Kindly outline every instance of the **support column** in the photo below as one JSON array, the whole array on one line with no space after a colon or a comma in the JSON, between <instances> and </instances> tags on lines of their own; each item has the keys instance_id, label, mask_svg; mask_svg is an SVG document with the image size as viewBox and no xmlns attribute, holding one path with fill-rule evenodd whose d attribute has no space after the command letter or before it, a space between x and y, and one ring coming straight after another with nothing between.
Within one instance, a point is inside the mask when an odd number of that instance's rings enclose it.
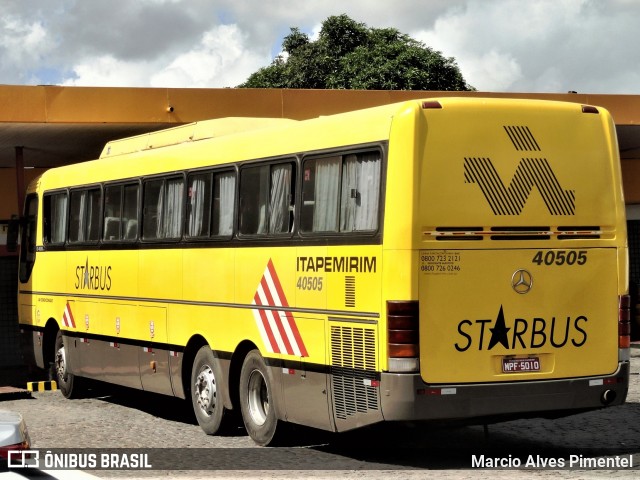
<instances>
[{"instance_id":1,"label":"support column","mask_svg":"<svg viewBox=\"0 0 640 480\"><path fill-rule=\"evenodd\" d=\"M24 169L24 157L23 153L24 147L22 146L15 146L15 161L16 175L17 195L18 209L16 213L20 216L24 207L25 190Z\"/></svg>"}]
</instances>

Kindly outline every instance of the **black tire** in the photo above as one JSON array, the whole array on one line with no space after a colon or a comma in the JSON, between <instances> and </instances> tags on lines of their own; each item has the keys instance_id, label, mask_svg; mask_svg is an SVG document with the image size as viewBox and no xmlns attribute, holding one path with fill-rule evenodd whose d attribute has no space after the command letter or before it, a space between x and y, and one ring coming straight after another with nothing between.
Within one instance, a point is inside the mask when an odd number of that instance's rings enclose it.
<instances>
[{"instance_id":1,"label":"black tire","mask_svg":"<svg viewBox=\"0 0 640 480\"><path fill-rule=\"evenodd\" d=\"M224 432L229 423L229 412L224 408L222 390L223 386L221 370L218 359L214 357L212 349L206 344L196 354L192 368L190 388L193 410L199 425L206 434L211 435Z\"/></svg>"},{"instance_id":2,"label":"black tire","mask_svg":"<svg viewBox=\"0 0 640 480\"><path fill-rule=\"evenodd\" d=\"M67 355L63 339L62 332L58 330L56 337L53 355L54 360L53 365L57 385L64 397L70 399L79 398L83 395L84 391L82 387L82 379L69 372L68 371Z\"/></svg>"},{"instance_id":3,"label":"black tire","mask_svg":"<svg viewBox=\"0 0 640 480\"><path fill-rule=\"evenodd\" d=\"M242 368L240 378L240 401L242 417L247 432L257 445L266 446L278 444L283 440L283 422L279 421L276 414L275 396L273 389L273 382L265 362L258 350L252 350L245 359Z\"/></svg>"}]
</instances>

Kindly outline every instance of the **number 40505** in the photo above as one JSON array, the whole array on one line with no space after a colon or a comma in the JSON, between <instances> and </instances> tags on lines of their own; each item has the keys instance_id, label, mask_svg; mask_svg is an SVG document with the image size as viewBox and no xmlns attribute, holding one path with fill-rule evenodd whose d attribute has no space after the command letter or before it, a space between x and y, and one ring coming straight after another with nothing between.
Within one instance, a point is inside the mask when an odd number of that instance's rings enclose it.
<instances>
[{"instance_id":1,"label":"number 40505","mask_svg":"<svg viewBox=\"0 0 640 480\"><path fill-rule=\"evenodd\" d=\"M550 250L546 251L537 251L531 262L540 265L584 265L587 261L587 251L582 250L578 251L574 250Z\"/></svg>"}]
</instances>

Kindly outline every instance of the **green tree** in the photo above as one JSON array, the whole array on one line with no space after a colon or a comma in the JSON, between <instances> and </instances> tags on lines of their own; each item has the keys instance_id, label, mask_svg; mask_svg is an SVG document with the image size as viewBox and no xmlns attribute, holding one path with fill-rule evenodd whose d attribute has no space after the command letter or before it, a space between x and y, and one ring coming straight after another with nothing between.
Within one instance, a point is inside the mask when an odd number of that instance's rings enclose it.
<instances>
[{"instance_id":1,"label":"green tree","mask_svg":"<svg viewBox=\"0 0 640 480\"><path fill-rule=\"evenodd\" d=\"M354 21L345 14L338 16L331 16L324 21L317 41L311 42L308 36L297 28L291 28L290 34L285 37L282 44L284 55L277 56L270 66L262 68L253 74L239 88L359 89L404 90L474 90L465 81L454 59L445 57L422 43L392 28L381 29L369 28L364 24Z\"/></svg>"}]
</instances>

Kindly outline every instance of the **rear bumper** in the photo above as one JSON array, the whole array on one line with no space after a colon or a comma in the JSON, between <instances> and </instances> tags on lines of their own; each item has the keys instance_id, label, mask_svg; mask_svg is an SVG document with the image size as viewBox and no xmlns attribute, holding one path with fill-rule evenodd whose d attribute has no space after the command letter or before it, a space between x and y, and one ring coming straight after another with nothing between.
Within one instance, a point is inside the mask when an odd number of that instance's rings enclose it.
<instances>
[{"instance_id":1,"label":"rear bumper","mask_svg":"<svg viewBox=\"0 0 640 480\"><path fill-rule=\"evenodd\" d=\"M571 379L483 384L441 385L429 385L424 383L419 374L396 374L382 373L380 386L382 415L386 421L451 420L456 419L469 420L487 418L539 416L552 415L557 416L569 415L579 411L623 404L627 396L629 381L629 362L621 362L617 372L612 375Z\"/></svg>"}]
</instances>

